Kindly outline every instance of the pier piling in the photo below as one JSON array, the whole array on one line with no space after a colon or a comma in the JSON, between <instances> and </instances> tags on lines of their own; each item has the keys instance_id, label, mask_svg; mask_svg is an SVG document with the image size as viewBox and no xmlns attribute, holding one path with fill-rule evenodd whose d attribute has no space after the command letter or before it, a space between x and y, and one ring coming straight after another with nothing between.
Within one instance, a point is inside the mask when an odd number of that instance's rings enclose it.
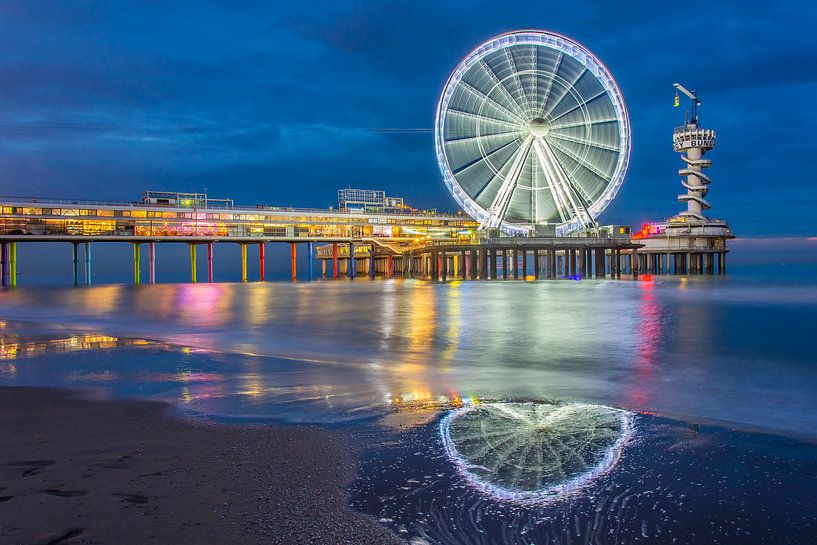
<instances>
[{"instance_id":1,"label":"pier piling","mask_svg":"<svg viewBox=\"0 0 817 545\"><path fill-rule=\"evenodd\" d=\"M265 243L261 242L258 246L259 246L259 280L264 283L265 279Z\"/></svg>"},{"instance_id":2,"label":"pier piling","mask_svg":"<svg viewBox=\"0 0 817 545\"><path fill-rule=\"evenodd\" d=\"M140 243L132 243L133 249L133 281L135 285L139 285L141 282L141 247Z\"/></svg>"},{"instance_id":3,"label":"pier piling","mask_svg":"<svg viewBox=\"0 0 817 545\"><path fill-rule=\"evenodd\" d=\"M308 280L312 281L313 279L314 250L314 242L307 242L308 264Z\"/></svg>"},{"instance_id":4,"label":"pier piling","mask_svg":"<svg viewBox=\"0 0 817 545\"><path fill-rule=\"evenodd\" d=\"M247 243L240 243L241 253L241 282L246 283L248 279L247 270Z\"/></svg>"},{"instance_id":5,"label":"pier piling","mask_svg":"<svg viewBox=\"0 0 817 545\"><path fill-rule=\"evenodd\" d=\"M197 266L196 243L189 243L190 264L191 276L191 283L197 283ZM210 245L212 243L208 243L208 260L210 256L212 248ZM212 263L212 260L209 260L209 263Z\"/></svg>"},{"instance_id":6,"label":"pier piling","mask_svg":"<svg viewBox=\"0 0 817 545\"><path fill-rule=\"evenodd\" d=\"M152 241L148 243L149 257L149 284L156 284L155 275L155 242Z\"/></svg>"},{"instance_id":7,"label":"pier piling","mask_svg":"<svg viewBox=\"0 0 817 545\"><path fill-rule=\"evenodd\" d=\"M79 265L78 252L79 242L72 242L72 269L73 285L76 286L79 284Z\"/></svg>"},{"instance_id":8,"label":"pier piling","mask_svg":"<svg viewBox=\"0 0 817 545\"><path fill-rule=\"evenodd\" d=\"M92 265L91 242L86 242L84 243L85 277L85 282L89 287L92 283Z\"/></svg>"}]
</instances>

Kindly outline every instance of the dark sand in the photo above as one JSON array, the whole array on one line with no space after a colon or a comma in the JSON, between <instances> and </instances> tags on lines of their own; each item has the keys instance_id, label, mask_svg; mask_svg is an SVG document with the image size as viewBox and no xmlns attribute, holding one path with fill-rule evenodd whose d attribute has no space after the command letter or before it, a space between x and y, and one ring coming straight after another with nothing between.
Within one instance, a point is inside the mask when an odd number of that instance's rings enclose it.
<instances>
[{"instance_id":1,"label":"dark sand","mask_svg":"<svg viewBox=\"0 0 817 545\"><path fill-rule=\"evenodd\" d=\"M196 423L169 416L169 406L151 402L89 401L69 392L34 388L0 388L0 543L5 544L233 544L398 544L400 540L372 519L347 508L343 486L353 475L355 462L347 452L342 434L313 428L235 427Z\"/></svg>"}]
</instances>

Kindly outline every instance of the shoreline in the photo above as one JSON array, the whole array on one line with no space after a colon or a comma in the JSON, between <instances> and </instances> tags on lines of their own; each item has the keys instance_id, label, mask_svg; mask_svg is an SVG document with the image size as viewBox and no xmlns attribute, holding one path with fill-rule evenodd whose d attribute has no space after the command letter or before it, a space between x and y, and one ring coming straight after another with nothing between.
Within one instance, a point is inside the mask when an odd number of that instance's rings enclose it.
<instances>
[{"instance_id":1,"label":"shoreline","mask_svg":"<svg viewBox=\"0 0 817 545\"><path fill-rule=\"evenodd\" d=\"M172 405L153 401L91 400L84 391L56 388L0 387L0 512L0 543L29 544L165 543L320 544L400 544L398 538L372 518L349 508L344 487L354 476L356 463L342 433L317 428L258 426L234 426L195 422L172 415Z\"/></svg>"}]
</instances>

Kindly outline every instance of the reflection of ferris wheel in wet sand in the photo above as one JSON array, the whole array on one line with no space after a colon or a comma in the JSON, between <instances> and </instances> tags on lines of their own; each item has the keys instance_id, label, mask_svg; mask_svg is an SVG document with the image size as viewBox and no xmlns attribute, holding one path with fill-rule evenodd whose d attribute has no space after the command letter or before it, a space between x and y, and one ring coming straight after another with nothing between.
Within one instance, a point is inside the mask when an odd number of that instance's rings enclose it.
<instances>
[{"instance_id":1,"label":"reflection of ferris wheel in wet sand","mask_svg":"<svg viewBox=\"0 0 817 545\"><path fill-rule=\"evenodd\" d=\"M511 234L528 233L534 225L555 224L558 233L594 226L596 218L612 201L623 181L629 161L630 143L630 122L621 92L609 71L592 53L578 43L554 33L530 30L509 33L493 38L472 51L456 68L448 80L438 105L435 130L437 158L446 184L459 204L486 229L500 228Z\"/></svg>"}]
</instances>

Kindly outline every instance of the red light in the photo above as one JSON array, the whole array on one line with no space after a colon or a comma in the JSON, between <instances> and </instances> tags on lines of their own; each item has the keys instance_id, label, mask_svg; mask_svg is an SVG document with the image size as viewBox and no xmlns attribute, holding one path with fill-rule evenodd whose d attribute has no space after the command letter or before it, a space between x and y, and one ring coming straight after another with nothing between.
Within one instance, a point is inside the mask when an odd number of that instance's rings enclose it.
<instances>
[{"instance_id":1,"label":"red light","mask_svg":"<svg viewBox=\"0 0 817 545\"><path fill-rule=\"evenodd\" d=\"M647 274L641 276L642 280L647 281L651 281L653 280L653 276L649 274Z\"/></svg>"}]
</instances>

